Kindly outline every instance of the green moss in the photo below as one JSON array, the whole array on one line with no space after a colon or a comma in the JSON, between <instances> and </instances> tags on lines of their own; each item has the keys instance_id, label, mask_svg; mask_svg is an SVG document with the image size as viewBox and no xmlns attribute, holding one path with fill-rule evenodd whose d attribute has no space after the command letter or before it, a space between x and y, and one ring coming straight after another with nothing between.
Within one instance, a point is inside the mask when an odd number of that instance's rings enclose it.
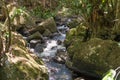
<instances>
[{"instance_id":1,"label":"green moss","mask_svg":"<svg viewBox=\"0 0 120 80\"><path fill-rule=\"evenodd\" d=\"M119 51L120 53L120 46L119 48L118 43L115 42L110 40L103 40L96 38L95 39L91 39L91 40L86 42L82 42L79 40L74 41L68 48L68 50L67 48L69 54L72 59L72 63L74 63L71 65L77 68L81 71L81 70L90 74L98 75L101 76L108 70L112 68L113 69L114 69L120 65L119 60L120 60L120 56Z\"/></svg>"},{"instance_id":2,"label":"green moss","mask_svg":"<svg viewBox=\"0 0 120 80\"><path fill-rule=\"evenodd\" d=\"M5 53L5 56L3 58L4 62L5 62L3 66L0 66L0 80L38 80L36 79L41 80L48 80L48 73L46 67L43 65L43 61L34 54L35 55L31 55L34 53L29 52L28 49L24 46L22 45L24 44L19 44L19 38L18 40L17 38L17 41L18 43L14 44L11 45L11 52L9 53ZM17 34L12 37L14 37L18 36Z\"/></svg>"}]
</instances>

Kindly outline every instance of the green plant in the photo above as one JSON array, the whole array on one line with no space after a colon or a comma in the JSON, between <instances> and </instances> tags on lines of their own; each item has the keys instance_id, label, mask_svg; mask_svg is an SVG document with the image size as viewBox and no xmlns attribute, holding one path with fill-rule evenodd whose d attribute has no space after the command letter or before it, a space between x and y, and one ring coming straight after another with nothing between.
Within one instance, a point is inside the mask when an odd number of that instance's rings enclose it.
<instances>
[{"instance_id":1,"label":"green plant","mask_svg":"<svg viewBox=\"0 0 120 80\"><path fill-rule=\"evenodd\" d=\"M102 80L117 80L118 77L120 73L120 70L119 72L120 67L117 67L115 70L111 69L106 73Z\"/></svg>"},{"instance_id":2,"label":"green plant","mask_svg":"<svg viewBox=\"0 0 120 80\"><path fill-rule=\"evenodd\" d=\"M49 9L44 9L40 6L38 6L31 11L33 13L31 14L37 17L39 17L45 19L50 17L54 17L55 16L57 11L55 10L53 11Z\"/></svg>"},{"instance_id":3,"label":"green plant","mask_svg":"<svg viewBox=\"0 0 120 80\"><path fill-rule=\"evenodd\" d=\"M25 7L21 7L17 9L16 9L13 14L11 18L11 20L12 22L14 18L17 17L18 17L23 14L26 9Z\"/></svg>"},{"instance_id":4,"label":"green plant","mask_svg":"<svg viewBox=\"0 0 120 80\"><path fill-rule=\"evenodd\" d=\"M110 69L105 75L102 80L114 80L115 74L116 76L116 71L112 69Z\"/></svg>"}]
</instances>

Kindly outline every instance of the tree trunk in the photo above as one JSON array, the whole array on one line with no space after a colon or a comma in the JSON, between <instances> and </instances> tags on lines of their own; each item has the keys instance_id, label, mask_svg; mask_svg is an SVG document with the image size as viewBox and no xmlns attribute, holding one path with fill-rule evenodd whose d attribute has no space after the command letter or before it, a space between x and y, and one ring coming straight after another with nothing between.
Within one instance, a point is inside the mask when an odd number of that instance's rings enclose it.
<instances>
[{"instance_id":1,"label":"tree trunk","mask_svg":"<svg viewBox=\"0 0 120 80\"><path fill-rule=\"evenodd\" d=\"M120 0L117 0L116 7L116 12L115 25L114 30L119 30L120 28Z\"/></svg>"}]
</instances>

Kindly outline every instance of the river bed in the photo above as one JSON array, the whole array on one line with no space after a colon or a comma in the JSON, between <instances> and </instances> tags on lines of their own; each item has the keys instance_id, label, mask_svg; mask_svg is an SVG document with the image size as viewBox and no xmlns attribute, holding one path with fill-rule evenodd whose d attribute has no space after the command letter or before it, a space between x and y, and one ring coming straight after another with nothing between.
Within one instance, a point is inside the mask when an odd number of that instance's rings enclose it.
<instances>
[{"instance_id":1,"label":"river bed","mask_svg":"<svg viewBox=\"0 0 120 80\"><path fill-rule=\"evenodd\" d=\"M49 75L49 80L72 80L72 74L70 70L64 65L66 64L62 64L55 62L57 61L52 60L54 59L56 55L58 50L65 51L66 53L66 48L65 48L63 43L65 39L67 30L69 30L69 28L67 26L63 25L62 26L58 26L58 28L57 26L58 32L54 34L57 34L55 35L51 38L47 38L46 36L46 40L45 43L46 44L42 45L46 47L43 49L43 52L39 53L32 49L30 50L32 50L43 60L45 64L48 69Z\"/></svg>"}]
</instances>

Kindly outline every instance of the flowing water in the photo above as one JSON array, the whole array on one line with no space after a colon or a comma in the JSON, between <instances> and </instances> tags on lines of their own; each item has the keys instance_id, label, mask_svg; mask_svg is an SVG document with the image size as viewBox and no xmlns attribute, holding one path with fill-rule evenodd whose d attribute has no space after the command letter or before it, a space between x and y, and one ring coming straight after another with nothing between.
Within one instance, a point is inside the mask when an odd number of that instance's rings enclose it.
<instances>
[{"instance_id":1,"label":"flowing water","mask_svg":"<svg viewBox=\"0 0 120 80\"><path fill-rule=\"evenodd\" d=\"M54 61L53 59L57 53L57 50L61 50L66 51L66 49L63 44L63 40L64 41L66 36L66 32L69 28L63 25L62 26L58 26L57 29L58 29L58 33L55 34L57 35L55 35L51 38L50 39L46 39L45 46L46 46L43 50L43 52L39 53L35 53L40 57L41 57L45 64L48 69L49 75L49 80L72 80L72 76L71 71L64 65L66 64L60 64ZM60 43L62 44L58 44L58 41L62 42Z\"/></svg>"}]
</instances>

